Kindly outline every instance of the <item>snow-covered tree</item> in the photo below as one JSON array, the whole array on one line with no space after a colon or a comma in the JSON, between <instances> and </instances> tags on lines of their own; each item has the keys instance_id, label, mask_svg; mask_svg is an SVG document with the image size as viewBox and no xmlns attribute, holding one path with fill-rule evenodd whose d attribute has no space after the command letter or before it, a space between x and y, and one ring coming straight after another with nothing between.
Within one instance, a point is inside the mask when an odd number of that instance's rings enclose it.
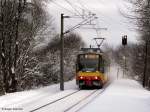
<instances>
[{"instance_id":1,"label":"snow-covered tree","mask_svg":"<svg viewBox=\"0 0 150 112\"><path fill-rule=\"evenodd\" d=\"M33 49L36 45L37 41L36 41L38 37L50 34L50 30L52 32L53 28L48 29L48 25L51 26L52 18L48 16L46 11L43 8L42 1L32 0L28 2L25 0L0 0L0 66L0 73L2 85L4 92L14 92L22 88L23 84L25 80L32 82L32 78L36 79L37 78L32 75L32 73L38 73L37 69L35 69L39 67L37 66L38 61L33 53Z\"/></svg>"}]
</instances>

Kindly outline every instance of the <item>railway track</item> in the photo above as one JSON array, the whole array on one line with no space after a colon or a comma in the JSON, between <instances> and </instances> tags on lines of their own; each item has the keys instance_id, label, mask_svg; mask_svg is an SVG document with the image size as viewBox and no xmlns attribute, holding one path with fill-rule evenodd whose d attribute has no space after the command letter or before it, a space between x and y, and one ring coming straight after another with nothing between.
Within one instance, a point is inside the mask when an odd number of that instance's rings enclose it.
<instances>
[{"instance_id":1,"label":"railway track","mask_svg":"<svg viewBox=\"0 0 150 112\"><path fill-rule=\"evenodd\" d=\"M30 112L34 112L41 109L42 108L43 108L49 105L54 104L54 103L59 101L74 94L80 91L81 90L76 90L78 91L73 92L62 97L57 99L57 100L52 101L48 103L37 108L30 111Z\"/></svg>"},{"instance_id":2,"label":"railway track","mask_svg":"<svg viewBox=\"0 0 150 112\"><path fill-rule=\"evenodd\" d=\"M76 112L80 110L81 108L81 107L76 110L76 107L78 105L82 102L84 101L98 91L100 90L96 90L94 91L90 94L84 98L77 102L76 103L65 110L63 111L65 112L69 112L70 111L71 112L71 109L72 111L74 107L75 109L73 112ZM84 107L86 105L81 106Z\"/></svg>"},{"instance_id":3,"label":"railway track","mask_svg":"<svg viewBox=\"0 0 150 112\"><path fill-rule=\"evenodd\" d=\"M99 95L104 92L107 87L108 87L109 83L105 85L103 89L95 90L78 90L67 95L56 100L50 102L44 105L38 107L32 110L29 111L31 112L52 112L50 111L55 112L77 112L79 111L93 100ZM68 102L70 103L67 103Z\"/></svg>"},{"instance_id":4,"label":"railway track","mask_svg":"<svg viewBox=\"0 0 150 112\"><path fill-rule=\"evenodd\" d=\"M80 102L84 101L86 99L96 92L101 90L79 90L77 91L72 93L56 100L48 103L37 108L30 111L31 112L46 112L45 110L47 110L47 112L62 112L66 112L70 110L77 105L81 103ZM59 108L60 107L61 108L60 105L64 105L64 107L65 108L60 109L62 111L59 111L58 107ZM70 101L71 102L65 105L64 103L68 101L69 99ZM72 104L71 101L72 100L75 99L75 100ZM78 97L80 98L77 98Z\"/></svg>"},{"instance_id":5,"label":"railway track","mask_svg":"<svg viewBox=\"0 0 150 112\"><path fill-rule=\"evenodd\" d=\"M73 105L69 108L64 111L65 112L78 112L79 111L91 102L99 95L103 93L108 86L109 86L110 82L108 82L104 87L102 90L99 90L95 91L91 94L79 101Z\"/></svg>"}]
</instances>

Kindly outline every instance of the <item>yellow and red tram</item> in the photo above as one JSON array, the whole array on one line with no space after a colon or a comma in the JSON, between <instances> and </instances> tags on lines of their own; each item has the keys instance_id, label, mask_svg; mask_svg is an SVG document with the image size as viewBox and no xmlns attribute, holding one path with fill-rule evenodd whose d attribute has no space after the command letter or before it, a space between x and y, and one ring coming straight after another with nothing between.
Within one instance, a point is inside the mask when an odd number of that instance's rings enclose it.
<instances>
[{"instance_id":1,"label":"yellow and red tram","mask_svg":"<svg viewBox=\"0 0 150 112\"><path fill-rule=\"evenodd\" d=\"M91 87L95 86L99 88L102 88L105 83L107 80L107 75L105 73L105 61L103 56L102 53L96 52L83 52L85 53L81 53L77 55L76 68L76 82L80 89L81 89L86 86Z\"/></svg>"}]
</instances>

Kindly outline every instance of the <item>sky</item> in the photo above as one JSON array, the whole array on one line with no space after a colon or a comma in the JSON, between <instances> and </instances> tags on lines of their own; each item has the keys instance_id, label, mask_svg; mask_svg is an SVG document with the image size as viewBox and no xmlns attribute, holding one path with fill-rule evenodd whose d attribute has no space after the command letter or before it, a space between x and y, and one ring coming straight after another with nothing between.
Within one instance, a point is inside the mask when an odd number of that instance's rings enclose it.
<instances>
[{"instance_id":1,"label":"sky","mask_svg":"<svg viewBox=\"0 0 150 112\"><path fill-rule=\"evenodd\" d=\"M74 31L74 32L78 32L82 37L87 46L92 45L92 46L96 45L96 44L93 38L104 37L105 39L105 43L111 46L115 46L114 47L120 44L121 44L121 40L123 35L128 35L128 41L131 42L137 42L136 36L137 38L137 33L134 29L134 24L130 23L132 22L126 18L122 15L121 16L120 9L123 13L124 12L129 14L130 9L126 9L132 7L132 5L131 4L126 2L126 0L65 0L53 0L47 4L47 8L50 14L54 17L57 31L60 32L60 14L63 13L67 16L70 16L70 18L65 18L64 21L64 27L65 31L71 28L76 25L80 22L83 21L83 18L74 18L78 13L83 14L83 12L87 14L89 11L95 14L99 18L91 23L95 23L96 25L95 27L103 28L107 28L107 30L99 30L97 35L96 30L91 29L92 27L91 25L85 25L75 30ZM72 6L66 2L69 1L72 5ZM83 27L87 27L85 28L87 29L83 28ZM83 8L84 10L84 11L82 10ZM86 28L90 28L90 29L88 29Z\"/></svg>"}]
</instances>

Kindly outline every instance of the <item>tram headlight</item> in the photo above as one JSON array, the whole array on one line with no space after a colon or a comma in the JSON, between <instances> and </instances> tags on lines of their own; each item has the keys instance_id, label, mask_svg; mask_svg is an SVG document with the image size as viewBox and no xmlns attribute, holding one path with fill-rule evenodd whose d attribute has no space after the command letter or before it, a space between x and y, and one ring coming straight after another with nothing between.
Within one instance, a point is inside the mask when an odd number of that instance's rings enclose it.
<instances>
[{"instance_id":1,"label":"tram headlight","mask_svg":"<svg viewBox=\"0 0 150 112\"><path fill-rule=\"evenodd\" d=\"M96 76L93 78L97 80L99 78Z\"/></svg>"},{"instance_id":2,"label":"tram headlight","mask_svg":"<svg viewBox=\"0 0 150 112\"><path fill-rule=\"evenodd\" d=\"M80 81L81 80L85 78L83 76L79 76Z\"/></svg>"}]
</instances>

